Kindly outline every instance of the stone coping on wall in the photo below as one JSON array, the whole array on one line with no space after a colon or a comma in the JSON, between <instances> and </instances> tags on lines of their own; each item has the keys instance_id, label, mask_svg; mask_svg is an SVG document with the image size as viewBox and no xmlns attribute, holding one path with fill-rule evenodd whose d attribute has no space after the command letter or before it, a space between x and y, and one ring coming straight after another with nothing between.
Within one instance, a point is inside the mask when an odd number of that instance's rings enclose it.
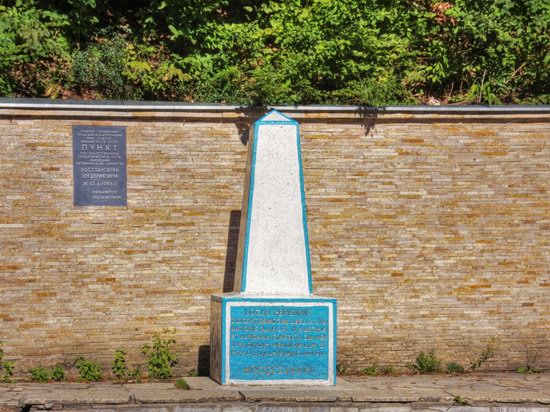
<instances>
[{"instance_id":1,"label":"stone coping on wall","mask_svg":"<svg viewBox=\"0 0 550 412\"><path fill-rule=\"evenodd\" d=\"M550 105L511 105L493 106L471 105L411 106L390 106L378 107L314 105L251 107L221 104L106 100L102 101L80 100L56 100L36 98L0 98L0 117L41 117L72 118L76 117L97 118L118 118L142 120L174 120L183 119L197 121L238 121L251 122L263 113L273 108L290 114L299 121L345 120L350 121L366 121L376 119L382 121L442 121L446 120L459 121L463 119L467 121L519 121L546 121L550 120Z\"/></svg>"}]
</instances>

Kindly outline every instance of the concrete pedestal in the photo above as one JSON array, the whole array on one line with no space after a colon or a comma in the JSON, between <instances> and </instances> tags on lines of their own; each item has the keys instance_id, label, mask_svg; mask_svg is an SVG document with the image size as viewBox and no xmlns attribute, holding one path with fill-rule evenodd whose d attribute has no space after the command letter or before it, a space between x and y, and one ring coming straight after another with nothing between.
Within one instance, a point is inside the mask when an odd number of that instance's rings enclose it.
<instances>
[{"instance_id":1,"label":"concrete pedestal","mask_svg":"<svg viewBox=\"0 0 550 412\"><path fill-rule=\"evenodd\" d=\"M302 297L252 296L231 293L211 296L211 377L221 384L284 384L295 383L305 385L335 384L336 339L336 300L311 295Z\"/></svg>"}]
</instances>

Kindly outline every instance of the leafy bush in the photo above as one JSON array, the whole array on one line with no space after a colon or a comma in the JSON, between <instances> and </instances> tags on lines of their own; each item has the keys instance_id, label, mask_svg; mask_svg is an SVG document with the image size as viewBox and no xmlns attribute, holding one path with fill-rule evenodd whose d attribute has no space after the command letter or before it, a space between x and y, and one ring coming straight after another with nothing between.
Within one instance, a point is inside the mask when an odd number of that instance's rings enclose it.
<instances>
[{"instance_id":1,"label":"leafy bush","mask_svg":"<svg viewBox=\"0 0 550 412\"><path fill-rule=\"evenodd\" d=\"M75 361L75 365L79 372L81 380L89 382L96 382L102 380L102 373L101 366L96 362L80 357Z\"/></svg>"},{"instance_id":2,"label":"leafy bush","mask_svg":"<svg viewBox=\"0 0 550 412\"><path fill-rule=\"evenodd\" d=\"M142 349L142 353L148 357L148 375L150 379L166 379L172 377L172 367L178 363L178 358L175 353L172 352L171 346L176 343L174 338L163 338L158 334L154 334L152 340L152 344L145 344ZM165 331L165 333L169 333L169 331Z\"/></svg>"},{"instance_id":3,"label":"leafy bush","mask_svg":"<svg viewBox=\"0 0 550 412\"><path fill-rule=\"evenodd\" d=\"M62 33L69 23L66 16L56 11L37 8L34 1L16 1L12 7L0 5L0 95L9 95L18 89L27 89L26 80L34 83L27 91L37 94L49 85L52 76L50 72L54 72L47 62L55 61L61 62L69 57L69 45ZM28 74L38 69L46 75L29 79Z\"/></svg>"},{"instance_id":4,"label":"leafy bush","mask_svg":"<svg viewBox=\"0 0 550 412\"><path fill-rule=\"evenodd\" d=\"M51 374L51 378L55 381L60 382L65 380L66 375L64 367L60 365L57 365L52 369Z\"/></svg>"},{"instance_id":5,"label":"leafy bush","mask_svg":"<svg viewBox=\"0 0 550 412\"><path fill-rule=\"evenodd\" d=\"M96 98L125 98L223 102L241 104L309 103L379 105L406 103L550 103L550 54L548 39L550 7L547 0L453 0L380 1L376 0L269 0L261 2L246 0L158 0L150 2L91 0L62 0L54 2L12 0L0 8L0 94L39 95Z\"/></svg>"},{"instance_id":6,"label":"leafy bush","mask_svg":"<svg viewBox=\"0 0 550 412\"><path fill-rule=\"evenodd\" d=\"M127 53L126 44L121 36L112 36L99 39L98 44L93 44L81 51L76 51L73 55L73 61L71 77L74 88L83 94L90 94L96 98L125 99L131 98L129 89L124 73L127 67Z\"/></svg>"},{"instance_id":7,"label":"leafy bush","mask_svg":"<svg viewBox=\"0 0 550 412\"><path fill-rule=\"evenodd\" d=\"M32 381L37 382L42 382L40 383L48 382L50 378L50 373L51 372L46 369L41 367L36 367L38 368L34 368L30 369L31 379Z\"/></svg>"},{"instance_id":8,"label":"leafy bush","mask_svg":"<svg viewBox=\"0 0 550 412\"><path fill-rule=\"evenodd\" d=\"M408 368L416 372L423 373L431 373L439 371L440 367L441 361L440 359L436 357L434 350L432 350L426 354L426 353L422 352L417 356L415 364L408 364Z\"/></svg>"},{"instance_id":9,"label":"leafy bush","mask_svg":"<svg viewBox=\"0 0 550 412\"><path fill-rule=\"evenodd\" d=\"M4 360L5 353L3 349L3 342L0 341L0 382L7 383L11 382L11 378L13 375L14 367L12 362Z\"/></svg>"}]
</instances>

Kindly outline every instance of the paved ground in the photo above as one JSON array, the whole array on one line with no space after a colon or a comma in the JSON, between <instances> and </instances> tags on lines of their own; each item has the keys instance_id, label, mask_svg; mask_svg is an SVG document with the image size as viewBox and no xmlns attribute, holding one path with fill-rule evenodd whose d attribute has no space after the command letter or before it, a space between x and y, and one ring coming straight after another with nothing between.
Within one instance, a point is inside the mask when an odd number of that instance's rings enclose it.
<instances>
[{"instance_id":1,"label":"paved ground","mask_svg":"<svg viewBox=\"0 0 550 412\"><path fill-rule=\"evenodd\" d=\"M436 375L426 375L383 377L348 377L339 380L335 387L222 387L207 378L186 378L191 388L187 391L178 389L171 383L116 384L112 383L53 383L45 384L23 383L0 384L0 412L25 410L60 409L73 412L92 409L96 411L163 411L167 412L206 411L288 412L293 411L341 412L378 411L390 412L425 411L441 411L504 412L519 411L550 412L550 374L526 375L511 373L494 373L490 374L467 374L458 376Z\"/></svg>"}]
</instances>

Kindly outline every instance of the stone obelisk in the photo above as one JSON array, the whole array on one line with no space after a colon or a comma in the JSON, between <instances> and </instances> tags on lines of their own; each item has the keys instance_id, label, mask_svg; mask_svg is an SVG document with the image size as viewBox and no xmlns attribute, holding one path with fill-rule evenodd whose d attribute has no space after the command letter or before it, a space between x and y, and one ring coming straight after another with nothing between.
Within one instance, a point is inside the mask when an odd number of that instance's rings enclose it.
<instances>
[{"instance_id":1,"label":"stone obelisk","mask_svg":"<svg viewBox=\"0 0 550 412\"><path fill-rule=\"evenodd\" d=\"M313 296L305 198L300 145L299 123L274 109L255 123L249 140L248 157L234 286L234 292L211 296L211 377L222 384L281 384L334 385L336 380L336 299Z\"/></svg>"}]
</instances>

